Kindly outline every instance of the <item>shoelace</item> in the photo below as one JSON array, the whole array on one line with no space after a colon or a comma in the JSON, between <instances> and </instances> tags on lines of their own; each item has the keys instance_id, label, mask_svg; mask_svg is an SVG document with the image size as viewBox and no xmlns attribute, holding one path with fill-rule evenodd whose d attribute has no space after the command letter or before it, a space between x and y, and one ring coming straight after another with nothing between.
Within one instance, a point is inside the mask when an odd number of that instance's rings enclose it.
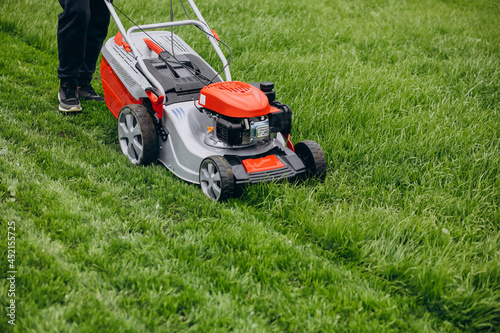
<instances>
[{"instance_id":1,"label":"shoelace","mask_svg":"<svg viewBox=\"0 0 500 333\"><path fill-rule=\"evenodd\" d=\"M63 92L66 98L69 99L73 98L77 98L77 96L76 92L77 88L76 85L72 84L63 84L62 87Z\"/></svg>"},{"instance_id":2,"label":"shoelace","mask_svg":"<svg viewBox=\"0 0 500 333\"><path fill-rule=\"evenodd\" d=\"M98 95L97 94L91 85L83 85L79 87L80 92L81 91L83 91L87 93L92 96Z\"/></svg>"}]
</instances>

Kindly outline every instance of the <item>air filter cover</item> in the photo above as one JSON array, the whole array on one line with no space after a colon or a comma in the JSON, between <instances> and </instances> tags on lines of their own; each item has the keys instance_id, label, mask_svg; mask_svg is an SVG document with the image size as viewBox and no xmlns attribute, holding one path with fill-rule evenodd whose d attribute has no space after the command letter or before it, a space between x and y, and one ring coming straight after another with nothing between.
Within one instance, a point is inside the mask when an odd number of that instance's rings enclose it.
<instances>
[{"instance_id":1,"label":"air filter cover","mask_svg":"<svg viewBox=\"0 0 500 333\"><path fill-rule=\"evenodd\" d=\"M201 89L200 93L199 104L205 108L228 117L243 118L257 117L267 115L272 111L267 96L259 89L247 83L236 81L221 82L213 83Z\"/></svg>"}]
</instances>

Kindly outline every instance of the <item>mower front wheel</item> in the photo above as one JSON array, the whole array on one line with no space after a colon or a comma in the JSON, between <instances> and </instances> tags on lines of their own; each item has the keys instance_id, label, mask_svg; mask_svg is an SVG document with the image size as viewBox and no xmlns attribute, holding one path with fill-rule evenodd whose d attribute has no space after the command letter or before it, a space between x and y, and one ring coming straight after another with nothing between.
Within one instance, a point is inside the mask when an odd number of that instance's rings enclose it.
<instances>
[{"instance_id":1,"label":"mower front wheel","mask_svg":"<svg viewBox=\"0 0 500 333\"><path fill-rule=\"evenodd\" d=\"M314 141L310 140L306 140L296 143L294 147L295 152L303 162L307 170L308 176L315 177L321 180L325 180L327 166L326 159L324 153L319 144Z\"/></svg>"},{"instance_id":2,"label":"mower front wheel","mask_svg":"<svg viewBox=\"0 0 500 333\"><path fill-rule=\"evenodd\" d=\"M130 162L135 165L147 165L156 160L158 153L158 139L156 129L150 114L144 106L136 104L131 104L123 107L120 112L118 118L118 137L122 153L129 158Z\"/></svg>"},{"instance_id":3,"label":"mower front wheel","mask_svg":"<svg viewBox=\"0 0 500 333\"><path fill-rule=\"evenodd\" d=\"M200 185L203 192L214 201L223 201L228 199L234 195L234 177L231 166L224 157L216 155L205 158L200 165L199 176Z\"/></svg>"}]
</instances>

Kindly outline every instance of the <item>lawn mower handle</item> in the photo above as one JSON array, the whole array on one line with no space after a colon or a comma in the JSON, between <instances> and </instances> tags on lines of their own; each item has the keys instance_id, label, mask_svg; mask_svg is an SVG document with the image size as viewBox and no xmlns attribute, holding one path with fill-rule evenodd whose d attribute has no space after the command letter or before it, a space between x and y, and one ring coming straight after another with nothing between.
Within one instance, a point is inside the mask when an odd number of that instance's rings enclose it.
<instances>
[{"instance_id":1,"label":"lawn mower handle","mask_svg":"<svg viewBox=\"0 0 500 333\"><path fill-rule=\"evenodd\" d=\"M135 57L138 62L139 67L146 77L159 92L164 96L165 92L162 86L152 75L147 68L141 54L137 51L138 49L131 37L131 33L138 30L147 30L189 25L195 25L204 31L220 59L224 67L225 81L231 81L231 76L227 60L221 50L217 41L208 26L193 0L187 0L198 20L188 20L168 22L134 26L126 31L110 0L103 0L107 7L125 41L130 45L130 48Z\"/></svg>"}]
</instances>

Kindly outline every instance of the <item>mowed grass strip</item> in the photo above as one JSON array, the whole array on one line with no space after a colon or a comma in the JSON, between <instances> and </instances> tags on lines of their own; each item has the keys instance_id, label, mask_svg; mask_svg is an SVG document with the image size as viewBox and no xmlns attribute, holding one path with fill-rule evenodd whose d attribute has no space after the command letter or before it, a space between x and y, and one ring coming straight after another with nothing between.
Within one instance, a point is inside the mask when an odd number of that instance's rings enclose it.
<instances>
[{"instance_id":1,"label":"mowed grass strip","mask_svg":"<svg viewBox=\"0 0 500 333\"><path fill-rule=\"evenodd\" d=\"M302 185L272 184L253 187L240 199L218 206L205 201L199 189L177 180L161 167L131 168L116 145L115 120L102 105L87 103L85 115L64 117L56 113L55 36L44 34L55 21L50 6L41 7L34 25L22 28L16 24L20 4L8 1L1 6L11 9L12 17L0 19L3 28L17 31L34 49L5 34L5 44L11 45L14 56L2 58L1 75L2 203L5 219L16 218L30 237L20 248L30 248L39 237L46 245L34 247L24 266L39 268L22 301L28 311L19 313L24 325L35 329L59 328L145 330L168 329L307 330L495 330L499 316L499 110L498 31L494 28L499 9L490 2L381 2L289 3L276 6L267 1L255 1L251 16L246 5L227 3L202 9L206 17L228 39L236 55L232 75L244 81L275 80L280 100L292 105L294 112L294 141L311 137L321 143L328 157L330 173L326 183L309 182ZM48 260L53 270L36 263L46 246L55 248ZM47 297L35 287L45 280L56 297ZM138 3L123 4L129 12L141 12ZM76 299L54 290L78 290Z\"/></svg>"}]
</instances>

